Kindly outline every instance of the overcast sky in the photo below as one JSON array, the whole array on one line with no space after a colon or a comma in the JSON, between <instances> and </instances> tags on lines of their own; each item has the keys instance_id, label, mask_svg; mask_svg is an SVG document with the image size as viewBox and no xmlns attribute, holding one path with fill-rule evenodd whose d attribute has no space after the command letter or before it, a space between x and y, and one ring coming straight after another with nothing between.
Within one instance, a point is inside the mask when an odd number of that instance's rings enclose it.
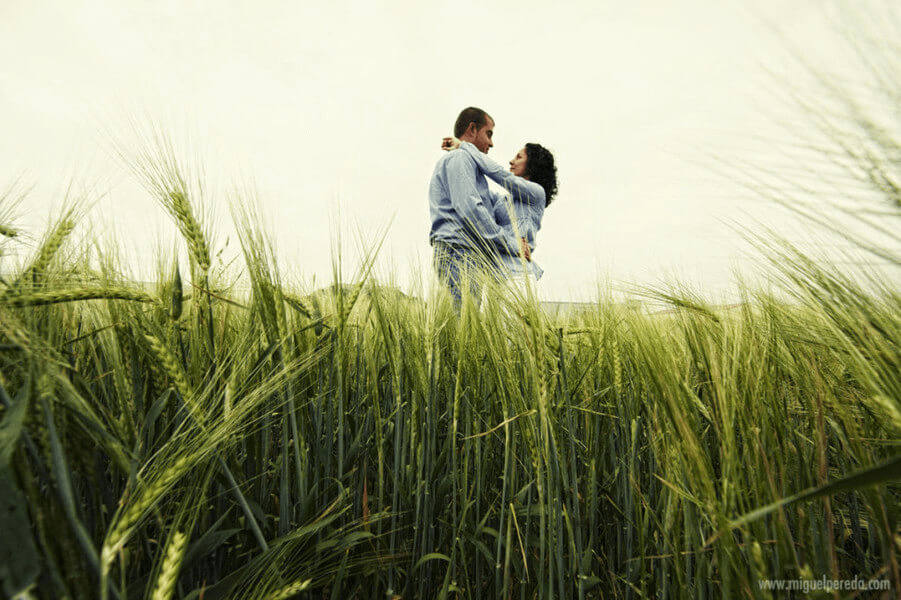
<instances>
[{"instance_id":1,"label":"overcast sky","mask_svg":"<svg viewBox=\"0 0 901 600\"><path fill-rule=\"evenodd\" d=\"M429 267L427 187L443 135L449 135L458 111L469 104L484 108L496 119L495 146L488 155L505 164L526 141L540 142L556 153L560 194L547 210L533 258L545 269L541 293L549 299L591 298L599 281L653 283L675 277L712 292L726 289L732 269L750 267L730 222L778 222L781 213L754 201L701 165L747 146L746 138L767 130L759 107L767 93L760 65L782 68L782 49L769 27L776 23L793 43L817 56L829 53L828 3L812 0L625 2L578 0L562 2L311 2L81 1L3 0L0 9L0 190L17 179L34 186L19 223L38 234L73 180L92 186L97 200L85 226L102 235L114 235L135 264L153 264L158 240L169 240L174 228L156 203L113 156L113 143L138 149L132 124L154 123L203 160L218 248L231 238L228 203L233 189L254 190L282 267L300 281L330 282L334 247L340 231L348 261L355 262L357 242L374 243L384 235L377 272L409 289Z\"/></svg>"}]
</instances>

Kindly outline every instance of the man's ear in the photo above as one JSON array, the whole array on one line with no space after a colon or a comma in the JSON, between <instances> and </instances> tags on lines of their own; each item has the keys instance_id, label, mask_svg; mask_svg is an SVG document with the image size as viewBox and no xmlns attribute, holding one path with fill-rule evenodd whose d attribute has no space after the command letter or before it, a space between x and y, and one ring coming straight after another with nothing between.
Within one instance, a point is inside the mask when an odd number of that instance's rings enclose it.
<instances>
[{"instance_id":1,"label":"man's ear","mask_svg":"<svg viewBox=\"0 0 901 600\"><path fill-rule=\"evenodd\" d=\"M470 135L474 136L478 132L478 128L475 122L470 122L467 126L465 133L465 135L470 136Z\"/></svg>"}]
</instances>

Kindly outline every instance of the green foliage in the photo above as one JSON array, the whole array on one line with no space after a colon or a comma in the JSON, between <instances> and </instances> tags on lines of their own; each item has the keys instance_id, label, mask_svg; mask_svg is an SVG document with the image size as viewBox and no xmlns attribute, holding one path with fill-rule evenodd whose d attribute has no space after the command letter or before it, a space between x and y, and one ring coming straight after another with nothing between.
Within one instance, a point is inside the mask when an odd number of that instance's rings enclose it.
<instances>
[{"instance_id":1,"label":"green foliage","mask_svg":"<svg viewBox=\"0 0 901 600\"><path fill-rule=\"evenodd\" d=\"M24 592L35 584L40 571L39 558L28 523L26 501L14 479L12 468L12 458L16 447L22 437L28 402L26 394L20 394L16 401L12 402L4 389L0 388L0 393L6 413L0 427L0 531L4 532L0 547L0 579L3 583L4 593L9 596L15 596Z\"/></svg>"},{"instance_id":2,"label":"green foliage","mask_svg":"<svg viewBox=\"0 0 901 600\"><path fill-rule=\"evenodd\" d=\"M785 271L798 297L791 303L761 294L728 311L678 292L657 293L675 309L667 314L647 314L602 300L592 310L551 318L529 297L494 288L480 308L465 303L458 317L440 290L425 302L365 278L309 293L283 286L268 244L247 212L238 211L250 297L237 297L214 271L198 274L193 295L182 295L179 269L165 269L156 293L134 288L110 271L86 294L79 259L44 261L41 284L6 294L0 308L4 410L0 428L9 503L18 519L3 526L19 540L34 539L34 555L21 551L3 574L7 591L31 587L44 596L136 598L399 597L756 597L758 578L794 579L806 574L897 579L899 492L894 485L901 418L901 325L898 296L887 284L861 286L791 252Z\"/></svg>"}]
</instances>

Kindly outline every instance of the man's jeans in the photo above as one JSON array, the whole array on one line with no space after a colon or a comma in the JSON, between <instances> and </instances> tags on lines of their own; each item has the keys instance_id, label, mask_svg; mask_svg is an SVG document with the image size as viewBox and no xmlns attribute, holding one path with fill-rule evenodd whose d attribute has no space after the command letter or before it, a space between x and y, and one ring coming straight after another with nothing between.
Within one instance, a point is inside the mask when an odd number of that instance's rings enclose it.
<instances>
[{"instance_id":1,"label":"man's jeans","mask_svg":"<svg viewBox=\"0 0 901 600\"><path fill-rule=\"evenodd\" d=\"M463 290L467 288L469 294L478 307L480 303L482 284L485 278L496 274L483 254L470 248L436 241L433 244L433 266L440 279L449 289L453 298L455 310L459 311L462 301Z\"/></svg>"}]
</instances>

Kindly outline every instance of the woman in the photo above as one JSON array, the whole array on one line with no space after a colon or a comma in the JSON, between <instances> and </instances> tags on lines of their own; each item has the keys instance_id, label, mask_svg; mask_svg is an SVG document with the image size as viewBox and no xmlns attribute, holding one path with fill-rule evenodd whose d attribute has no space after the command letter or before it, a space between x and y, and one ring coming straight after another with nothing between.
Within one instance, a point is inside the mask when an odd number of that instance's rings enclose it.
<instances>
[{"instance_id":1,"label":"woman","mask_svg":"<svg viewBox=\"0 0 901 600\"><path fill-rule=\"evenodd\" d=\"M509 194L495 201L494 216L499 226L513 231L521 241L522 252L519 256L501 255L501 265L507 278L526 284L526 280L538 281L544 271L529 259L536 245L536 236L540 227L545 208L550 204L557 192L556 167L552 153L539 144L527 143L509 163L509 170L489 158L471 144L463 144L461 149L471 155L482 172L489 178L505 188ZM455 138L444 138L442 148L446 150L461 148L460 141Z\"/></svg>"}]
</instances>

